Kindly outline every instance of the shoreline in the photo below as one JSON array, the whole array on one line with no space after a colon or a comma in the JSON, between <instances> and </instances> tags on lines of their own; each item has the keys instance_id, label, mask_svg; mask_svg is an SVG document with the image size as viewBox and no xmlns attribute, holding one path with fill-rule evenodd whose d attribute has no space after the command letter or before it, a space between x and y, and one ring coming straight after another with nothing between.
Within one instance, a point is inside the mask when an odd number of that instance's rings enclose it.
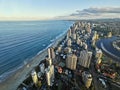
<instances>
[{"instance_id":1,"label":"shoreline","mask_svg":"<svg viewBox=\"0 0 120 90\"><path fill-rule=\"evenodd\" d=\"M28 63L21 68L16 71L16 72L11 75L5 80L1 82L0 81L0 86L1 90L16 90L19 85L26 79L28 74L38 65L39 65L40 62L45 59L45 58L47 54L47 50L48 46L47 48L43 49L43 51L38 54L31 59ZM66 32L65 32L57 38L56 39L49 47L56 47L61 40L63 40L66 35ZM29 64L29 68L28 66Z\"/></svg>"}]
</instances>

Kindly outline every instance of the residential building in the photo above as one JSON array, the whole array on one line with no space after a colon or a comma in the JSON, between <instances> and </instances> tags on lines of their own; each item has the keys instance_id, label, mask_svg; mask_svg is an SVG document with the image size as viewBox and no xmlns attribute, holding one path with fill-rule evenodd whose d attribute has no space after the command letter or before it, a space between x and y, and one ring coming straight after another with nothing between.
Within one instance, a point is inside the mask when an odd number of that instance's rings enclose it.
<instances>
[{"instance_id":1,"label":"residential building","mask_svg":"<svg viewBox=\"0 0 120 90\"><path fill-rule=\"evenodd\" d=\"M66 67L72 70L75 70L76 68L77 60L77 56L74 54L68 54L67 56L66 63Z\"/></svg>"},{"instance_id":2,"label":"residential building","mask_svg":"<svg viewBox=\"0 0 120 90\"><path fill-rule=\"evenodd\" d=\"M48 48L48 58L54 59L55 57L55 55L54 48L50 47L52 48Z\"/></svg>"},{"instance_id":3,"label":"residential building","mask_svg":"<svg viewBox=\"0 0 120 90\"><path fill-rule=\"evenodd\" d=\"M89 88L91 86L92 80L92 76L89 72L85 71L82 73L82 79L86 87Z\"/></svg>"},{"instance_id":4,"label":"residential building","mask_svg":"<svg viewBox=\"0 0 120 90\"><path fill-rule=\"evenodd\" d=\"M45 72L45 64L43 63L39 65L40 71L41 72L44 74Z\"/></svg>"},{"instance_id":5,"label":"residential building","mask_svg":"<svg viewBox=\"0 0 120 90\"><path fill-rule=\"evenodd\" d=\"M92 56L92 52L88 52L87 50L84 50L80 52L80 55L78 59L78 64L86 68L89 68L91 61Z\"/></svg>"},{"instance_id":6,"label":"residential building","mask_svg":"<svg viewBox=\"0 0 120 90\"><path fill-rule=\"evenodd\" d=\"M54 81L54 77L55 79L54 74L54 65L53 65L49 66L49 67L45 69L46 73L46 79L48 86L52 86Z\"/></svg>"},{"instance_id":7,"label":"residential building","mask_svg":"<svg viewBox=\"0 0 120 90\"><path fill-rule=\"evenodd\" d=\"M37 74L35 70L34 69L31 73L32 78L33 82L35 85L36 87L38 83L38 79Z\"/></svg>"}]
</instances>

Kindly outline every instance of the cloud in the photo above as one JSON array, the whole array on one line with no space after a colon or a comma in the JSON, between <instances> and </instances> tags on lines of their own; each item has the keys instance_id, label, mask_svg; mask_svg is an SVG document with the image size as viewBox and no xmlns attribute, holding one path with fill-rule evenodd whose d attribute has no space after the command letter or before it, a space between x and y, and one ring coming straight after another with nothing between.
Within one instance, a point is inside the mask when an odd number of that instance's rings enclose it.
<instances>
[{"instance_id":1,"label":"cloud","mask_svg":"<svg viewBox=\"0 0 120 90\"><path fill-rule=\"evenodd\" d=\"M69 15L63 16L58 17L58 18L63 19L93 19L108 18L120 18L120 7L110 7L98 8L94 7L96 8L91 8L80 10L76 10L76 12Z\"/></svg>"}]
</instances>

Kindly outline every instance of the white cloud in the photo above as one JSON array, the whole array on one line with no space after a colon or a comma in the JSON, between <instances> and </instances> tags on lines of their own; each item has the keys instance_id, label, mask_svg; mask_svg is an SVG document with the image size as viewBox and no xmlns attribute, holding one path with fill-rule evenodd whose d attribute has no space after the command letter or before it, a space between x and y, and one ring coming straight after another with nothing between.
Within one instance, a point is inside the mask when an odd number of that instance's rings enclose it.
<instances>
[{"instance_id":1,"label":"white cloud","mask_svg":"<svg viewBox=\"0 0 120 90\"><path fill-rule=\"evenodd\" d=\"M76 10L76 12L69 15L64 16L60 16L56 18L59 19L93 19L108 18L120 18L120 7L106 7L102 8L91 8L80 10Z\"/></svg>"}]
</instances>

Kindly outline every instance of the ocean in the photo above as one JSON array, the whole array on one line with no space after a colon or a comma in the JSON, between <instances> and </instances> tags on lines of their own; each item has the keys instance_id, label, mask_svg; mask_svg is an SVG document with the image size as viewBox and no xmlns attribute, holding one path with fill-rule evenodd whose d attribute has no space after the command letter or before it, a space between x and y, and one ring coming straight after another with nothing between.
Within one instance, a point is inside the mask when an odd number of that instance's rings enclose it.
<instances>
[{"instance_id":1,"label":"ocean","mask_svg":"<svg viewBox=\"0 0 120 90\"><path fill-rule=\"evenodd\" d=\"M69 28L73 23L72 21L62 21L56 20L58 21L54 21L50 20L52 21L0 21L0 81L4 80L7 77L12 73L14 73L17 69L21 68L24 64L30 61L33 57L46 48L52 43L61 35L62 35L67 32L67 31Z\"/></svg>"}]
</instances>

